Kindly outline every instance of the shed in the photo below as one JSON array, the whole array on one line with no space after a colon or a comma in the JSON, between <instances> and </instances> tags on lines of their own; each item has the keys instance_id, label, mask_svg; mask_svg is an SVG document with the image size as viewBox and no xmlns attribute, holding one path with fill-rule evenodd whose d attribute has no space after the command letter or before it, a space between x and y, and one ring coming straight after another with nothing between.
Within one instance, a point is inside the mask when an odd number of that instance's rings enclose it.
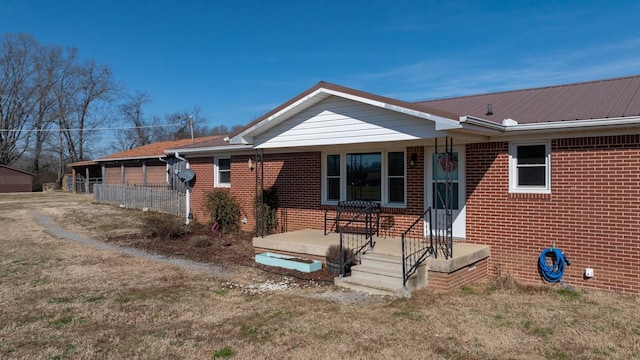
<instances>
[{"instance_id":1,"label":"shed","mask_svg":"<svg viewBox=\"0 0 640 360\"><path fill-rule=\"evenodd\" d=\"M34 174L21 170L4 165L0 165L0 193L27 192L32 192L32 186Z\"/></svg>"}]
</instances>

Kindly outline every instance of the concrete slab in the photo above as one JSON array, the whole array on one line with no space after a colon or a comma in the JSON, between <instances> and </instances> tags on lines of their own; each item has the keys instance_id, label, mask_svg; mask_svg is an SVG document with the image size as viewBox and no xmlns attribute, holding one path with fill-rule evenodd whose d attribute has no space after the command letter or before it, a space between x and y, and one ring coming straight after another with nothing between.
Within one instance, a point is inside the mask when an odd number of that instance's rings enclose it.
<instances>
[{"instance_id":1,"label":"concrete slab","mask_svg":"<svg viewBox=\"0 0 640 360\"><path fill-rule=\"evenodd\" d=\"M319 257L324 257L327 249L331 244L339 244L339 234L335 233L324 234L322 230L315 230L307 229L253 238L253 247L274 251L280 251L289 253L306 254ZM453 257L449 259L440 258L436 259L428 258L429 271L449 273L474 263L490 256L490 246L457 242L453 244ZM401 238L383 237L374 237L375 246L373 250L374 254L402 256Z\"/></svg>"}]
</instances>

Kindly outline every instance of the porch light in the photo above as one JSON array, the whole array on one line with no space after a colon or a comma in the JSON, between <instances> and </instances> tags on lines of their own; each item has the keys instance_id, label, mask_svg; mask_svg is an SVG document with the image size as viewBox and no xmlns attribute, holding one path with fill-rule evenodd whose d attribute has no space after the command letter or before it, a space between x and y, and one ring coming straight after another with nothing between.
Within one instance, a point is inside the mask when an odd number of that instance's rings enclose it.
<instances>
[{"instance_id":1,"label":"porch light","mask_svg":"<svg viewBox=\"0 0 640 360\"><path fill-rule=\"evenodd\" d=\"M410 157L410 163L411 167L414 167L416 165L417 161L417 153L412 153Z\"/></svg>"},{"instance_id":2,"label":"porch light","mask_svg":"<svg viewBox=\"0 0 640 360\"><path fill-rule=\"evenodd\" d=\"M249 157L248 164L248 169L252 171L254 168L254 163L252 159L250 158Z\"/></svg>"}]
</instances>

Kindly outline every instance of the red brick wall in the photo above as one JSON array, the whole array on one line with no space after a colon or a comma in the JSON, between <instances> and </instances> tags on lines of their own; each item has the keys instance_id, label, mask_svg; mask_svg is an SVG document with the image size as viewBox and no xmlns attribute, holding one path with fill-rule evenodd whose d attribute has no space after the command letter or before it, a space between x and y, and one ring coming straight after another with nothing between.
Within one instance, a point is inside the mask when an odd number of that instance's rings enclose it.
<instances>
[{"instance_id":1,"label":"red brick wall","mask_svg":"<svg viewBox=\"0 0 640 360\"><path fill-rule=\"evenodd\" d=\"M560 139L552 141L551 168L552 173L551 194L508 194L508 143L467 144L467 242L491 245L490 271L511 275L518 279L530 282L541 282L537 268L540 251L555 244L574 263L565 270L564 280L568 285L612 290L631 293L640 293L640 279L637 272L640 268L640 162L640 135ZM588 280L582 279L585 267L595 268L595 278Z\"/></svg>"},{"instance_id":2,"label":"red brick wall","mask_svg":"<svg viewBox=\"0 0 640 360\"><path fill-rule=\"evenodd\" d=\"M323 213L320 206L321 198L321 154L317 152L302 153L265 154L264 159L264 188L275 187L279 202L278 222L280 231L290 231L308 228L322 229ZM231 193L239 202L241 209L242 215L248 219L248 223L243 225L243 230L253 230L255 225L254 212L254 201L256 193L256 172L260 170L257 165L253 170L249 170L248 163L249 156L237 156L231 158L232 184Z\"/></svg>"},{"instance_id":3,"label":"red brick wall","mask_svg":"<svg viewBox=\"0 0 640 360\"><path fill-rule=\"evenodd\" d=\"M195 174L195 179L190 195L190 209L196 221L203 223L208 223L210 220L210 216L206 210L206 198L209 193L214 190L213 173L214 166L213 157L203 157L199 158L188 158L189 167Z\"/></svg>"},{"instance_id":4,"label":"red brick wall","mask_svg":"<svg viewBox=\"0 0 640 360\"><path fill-rule=\"evenodd\" d=\"M266 154L264 162L264 188L275 187L279 200L279 210L278 215L279 231L291 231L305 229L324 229L324 213L326 209L334 210L335 206L321 206L321 195L322 177L321 168L322 156L320 152ZM401 232L409 226L423 210L424 172L424 147L409 147L407 151L407 209L397 209L385 208L382 213L394 216L395 224L391 231L390 236L399 236ZM232 156L231 163L232 184L231 193L240 204L242 215L248 219L248 223L243 225L243 230L251 231L255 228L254 208L256 173L260 169L249 170L248 163L249 156ZM409 166L411 153L415 153L418 157L415 166Z\"/></svg>"},{"instance_id":5,"label":"red brick wall","mask_svg":"<svg viewBox=\"0 0 640 360\"><path fill-rule=\"evenodd\" d=\"M444 291L449 291L460 288L461 286L479 281L487 277L489 259L485 258L472 265L461 268L451 273L445 273L430 271L428 271L428 288Z\"/></svg>"}]
</instances>

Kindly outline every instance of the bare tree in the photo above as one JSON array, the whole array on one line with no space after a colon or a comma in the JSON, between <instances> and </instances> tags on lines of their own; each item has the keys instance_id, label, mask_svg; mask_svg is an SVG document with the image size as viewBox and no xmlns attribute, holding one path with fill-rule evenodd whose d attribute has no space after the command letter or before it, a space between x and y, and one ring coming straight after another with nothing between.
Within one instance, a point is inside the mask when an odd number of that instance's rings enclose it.
<instances>
[{"instance_id":1,"label":"bare tree","mask_svg":"<svg viewBox=\"0 0 640 360\"><path fill-rule=\"evenodd\" d=\"M119 113L122 117L123 124L126 126L132 126L132 128L120 131L116 135L116 144L111 147L118 151L127 150L132 148L149 144L153 142L153 132L151 128L152 123L144 117L144 105L150 103L151 99L149 95L137 90L134 94L125 95L125 102L119 106Z\"/></svg>"},{"instance_id":2,"label":"bare tree","mask_svg":"<svg viewBox=\"0 0 640 360\"><path fill-rule=\"evenodd\" d=\"M210 135L210 131L206 126L207 119L206 118L199 107L195 107L189 111L176 112L166 115L163 122L158 119L160 118L155 118L154 123L155 125L153 133L153 137L154 141L161 141L181 139L187 139L193 137L200 137Z\"/></svg>"},{"instance_id":3,"label":"bare tree","mask_svg":"<svg viewBox=\"0 0 640 360\"><path fill-rule=\"evenodd\" d=\"M31 157L32 165L30 170L35 174L35 185L37 186L42 183L41 170L52 165L51 161L42 162L43 154L45 150L45 146L50 139L50 130L55 121L55 116L57 113L56 104L56 100L53 94L54 88L59 80L59 70L61 65L64 61L64 53L61 47L47 47L41 46L34 60L36 72L36 90L34 99L35 101L33 112L33 123L31 136L33 145Z\"/></svg>"},{"instance_id":4,"label":"bare tree","mask_svg":"<svg viewBox=\"0 0 640 360\"><path fill-rule=\"evenodd\" d=\"M55 95L58 109L56 119L59 130L59 146L58 153L60 160L60 165L58 183L62 181L66 164L74 161L86 160L91 151L87 151L86 146L91 142L96 140L96 134L95 129L108 123L110 105L118 89L109 67L97 64L93 61L87 61L82 64L77 63L74 50L67 58L61 72L61 78L55 91Z\"/></svg>"},{"instance_id":5,"label":"bare tree","mask_svg":"<svg viewBox=\"0 0 640 360\"><path fill-rule=\"evenodd\" d=\"M34 104L34 95L36 91L34 61L34 55L38 50L39 45L35 39L25 34L6 35L2 42L0 50L0 164L10 165L19 159L26 150L29 134L28 130Z\"/></svg>"}]
</instances>

